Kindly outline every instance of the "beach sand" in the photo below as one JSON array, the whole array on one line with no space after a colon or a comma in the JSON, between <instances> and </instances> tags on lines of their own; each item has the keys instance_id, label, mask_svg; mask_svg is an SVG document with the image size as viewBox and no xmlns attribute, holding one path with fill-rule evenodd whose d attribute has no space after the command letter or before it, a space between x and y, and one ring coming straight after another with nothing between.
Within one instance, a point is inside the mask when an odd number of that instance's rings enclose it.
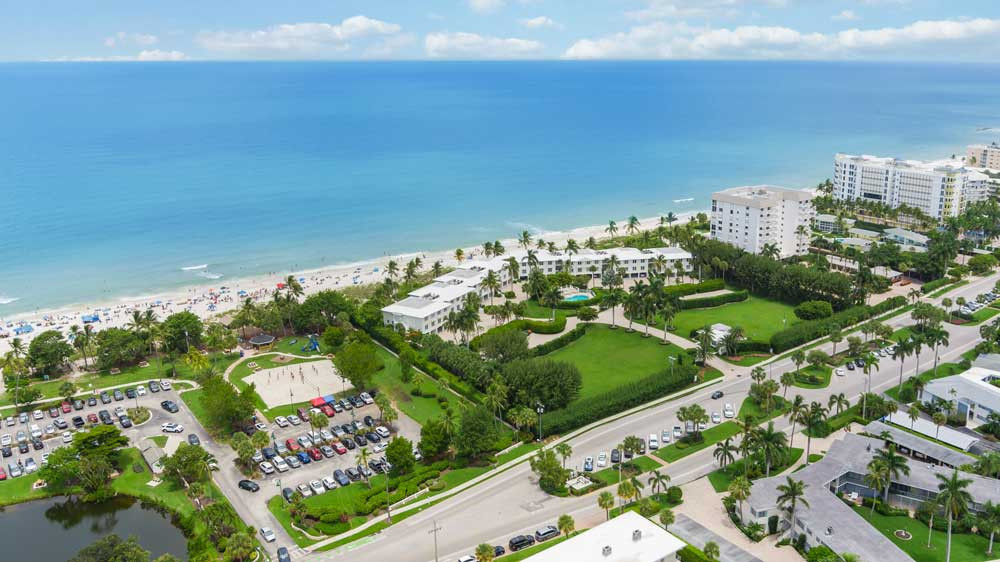
<instances>
[{"instance_id":1,"label":"beach sand","mask_svg":"<svg viewBox=\"0 0 1000 562\"><path fill-rule=\"evenodd\" d=\"M14 336L12 326L22 322L30 323L34 328L31 333L18 336L26 343L39 333L55 328L66 334L71 325L83 325L81 318L86 315L99 314L102 321L94 325L97 330L112 327L123 327L128 324L133 310L153 309L160 320L176 312L189 311L206 320L236 310L248 296L256 301L269 301L279 282L283 283L289 274L298 278L306 295L325 290L382 282L385 278L385 267L392 258L402 267L415 256L421 256L425 270L437 260L446 266L457 266L453 249L429 252L415 252L349 264L295 272L288 272L208 283L141 297L126 297L113 301L86 303L48 310L19 314L3 318L2 331L9 337L0 338L0 354L8 352ZM534 240L541 239L561 246L571 237L581 243L591 236L598 238L607 237L606 225L596 225L561 231L531 233ZM659 217L640 218L640 229L648 230L659 226ZM481 257L482 246L464 247L465 260ZM500 240L508 251L519 248L515 238ZM686 222L701 210L677 215L679 224ZM620 232L624 230L625 220L618 220Z\"/></svg>"}]
</instances>

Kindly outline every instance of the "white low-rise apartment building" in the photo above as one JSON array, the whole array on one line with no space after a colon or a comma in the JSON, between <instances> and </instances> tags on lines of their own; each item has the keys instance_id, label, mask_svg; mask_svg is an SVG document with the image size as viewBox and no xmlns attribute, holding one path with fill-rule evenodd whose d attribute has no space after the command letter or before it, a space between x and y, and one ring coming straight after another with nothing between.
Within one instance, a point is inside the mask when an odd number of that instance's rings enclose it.
<instances>
[{"instance_id":1,"label":"white low-rise apartment building","mask_svg":"<svg viewBox=\"0 0 1000 562\"><path fill-rule=\"evenodd\" d=\"M770 243L777 247L781 258L808 253L809 231L816 214L812 202L813 192L766 185L729 188L712 194L711 234L714 239L729 243L757 255Z\"/></svg>"},{"instance_id":2,"label":"white low-rise apartment building","mask_svg":"<svg viewBox=\"0 0 1000 562\"><path fill-rule=\"evenodd\" d=\"M938 220L959 215L969 203L985 200L989 194L989 176L967 167L957 160L945 160L929 162L861 155L836 154L835 161L833 197L844 200L863 200L881 203L893 208L903 205L919 209L929 216Z\"/></svg>"},{"instance_id":3,"label":"white low-rise apartment building","mask_svg":"<svg viewBox=\"0 0 1000 562\"><path fill-rule=\"evenodd\" d=\"M528 562L670 562L678 560L677 553L687 545L681 540L643 516L633 511L626 511L620 515L528 558Z\"/></svg>"},{"instance_id":4,"label":"white low-rise apartment building","mask_svg":"<svg viewBox=\"0 0 1000 562\"><path fill-rule=\"evenodd\" d=\"M966 162L971 166L994 169L1000 169L1000 146L995 142L988 145L983 144L969 145L967 148Z\"/></svg>"},{"instance_id":5,"label":"white low-rise apartment building","mask_svg":"<svg viewBox=\"0 0 1000 562\"><path fill-rule=\"evenodd\" d=\"M976 426L986 423L990 414L996 412L1000 413L1000 388L991 383L1000 380L1000 372L987 368L974 366L961 373L927 382L921 397L922 401L929 404L936 402L953 402L958 413L964 415L969 425Z\"/></svg>"},{"instance_id":6,"label":"white low-rise apartment building","mask_svg":"<svg viewBox=\"0 0 1000 562\"><path fill-rule=\"evenodd\" d=\"M855 220L850 218L841 218L832 214L816 214L813 220L813 227L820 232L829 233L839 233L843 234L842 230L846 230L851 228L855 225Z\"/></svg>"},{"instance_id":7,"label":"white low-rise apartment building","mask_svg":"<svg viewBox=\"0 0 1000 562\"><path fill-rule=\"evenodd\" d=\"M461 310L468 293L478 293L484 301L488 300L489 290L481 285L490 271L495 272L502 286L511 282L508 260L512 258L518 262L518 278L526 280L533 266L547 275L567 270L571 275L590 275L598 279L605 267L614 260L625 278L645 278L652 272L664 271L669 275L674 273L679 265L687 272L690 268L691 254L677 246L651 249L619 248L596 250L583 249L575 253L529 250L516 250L506 255L487 259L467 261L457 266L455 270L436 278L433 283L412 291L407 297L382 309L383 321L386 326L403 325L406 329L426 333L437 333L442 331L449 313Z\"/></svg>"}]
</instances>

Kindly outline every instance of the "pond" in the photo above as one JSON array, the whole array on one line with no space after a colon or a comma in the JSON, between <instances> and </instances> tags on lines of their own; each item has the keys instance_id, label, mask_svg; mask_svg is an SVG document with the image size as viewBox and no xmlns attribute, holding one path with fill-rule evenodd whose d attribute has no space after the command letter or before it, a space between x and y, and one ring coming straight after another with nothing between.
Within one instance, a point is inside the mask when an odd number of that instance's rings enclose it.
<instances>
[{"instance_id":1,"label":"pond","mask_svg":"<svg viewBox=\"0 0 1000 562\"><path fill-rule=\"evenodd\" d=\"M0 542L3 546L3 559L23 562L62 561L70 559L83 547L106 535L114 533L124 538L135 536L145 550L150 552L153 559L167 552L183 560L187 559L186 540L180 530L172 525L169 516L142 506L138 500L125 496L118 496L110 500L98 503L85 503L74 498L60 497L34 501L5 508L0 514Z\"/></svg>"}]
</instances>

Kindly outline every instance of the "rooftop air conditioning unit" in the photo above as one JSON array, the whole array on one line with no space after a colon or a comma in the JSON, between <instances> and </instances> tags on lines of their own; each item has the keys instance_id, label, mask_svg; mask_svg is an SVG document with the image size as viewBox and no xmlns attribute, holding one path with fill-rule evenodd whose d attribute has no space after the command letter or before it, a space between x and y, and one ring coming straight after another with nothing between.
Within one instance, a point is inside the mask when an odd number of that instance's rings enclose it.
<instances>
[{"instance_id":1,"label":"rooftop air conditioning unit","mask_svg":"<svg viewBox=\"0 0 1000 562\"><path fill-rule=\"evenodd\" d=\"M610 556L612 552L612 550L611 546L604 546L602 549L602 555L606 557Z\"/></svg>"},{"instance_id":2,"label":"rooftop air conditioning unit","mask_svg":"<svg viewBox=\"0 0 1000 562\"><path fill-rule=\"evenodd\" d=\"M640 540L642 535L641 530L637 529L633 531L632 536L632 540L634 541L638 541Z\"/></svg>"}]
</instances>

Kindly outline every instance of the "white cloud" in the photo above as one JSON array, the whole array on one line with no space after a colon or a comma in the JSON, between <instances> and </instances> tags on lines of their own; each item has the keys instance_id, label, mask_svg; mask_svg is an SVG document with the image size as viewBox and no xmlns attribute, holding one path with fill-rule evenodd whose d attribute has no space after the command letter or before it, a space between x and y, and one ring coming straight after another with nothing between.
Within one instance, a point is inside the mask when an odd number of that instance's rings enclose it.
<instances>
[{"instance_id":1,"label":"white cloud","mask_svg":"<svg viewBox=\"0 0 1000 562\"><path fill-rule=\"evenodd\" d=\"M741 14L739 7L743 5L764 5L774 7L782 7L788 5L788 0L644 0L646 7L636 10L625 11L625 18L632 20L642 22L664 19L735 17Z\"/></svg>"},{"instance_id":2,"label":"white cloud","mask_svg":"<svg viewBox=\"0 0 1000 562\"><path fill-rule=\"evenodd\" d=\"M532 18L526 18L518 20L521 26L532 29L549 28L563 29L563 25L546 16L539 16Z\"/></svg>"},{"instance_id":3,"label":"white cloud","mask_svg":"<svg viewBox=\"0 0 1000 562\"><path fill-rule=\"evenodd\" d=\"M537 41L517 38L502 38L478 35L474 33L460 32L438 32L428 34L425 38L425 50L427 55L432 58L481 59L537 58L545 45Z\"/></svg>"},{"instance_id":4,"label":"white cloud","mask_svg":"<svg viewBox=\"0 0 1000 562\"><path fill-rule=\"evenodd\" d=\"M626 31L595 39L580 39L564 52L564 58L698 58L780 58L823 59L827 58L904 57L918 50L935 46L935 54L940 56L940 47L947 45L963 45L971 41L1000 37L1000 19L919 21L903 27L866 30L852 29L830 34L806 33L782 26L741 26L733 28L718 28L707 26L691 26L683 22L671 23L660 21L635 26Z\"/></svg>"},{"instance_id":5,"label":"white cloud","mask_svg":"<svg viewBox=\"0 0 1000 562\"><path fill-rule=\"evenodd\" d=\"M176 62L188 60L187 56L183 52L174 50L169 51L155 49L151 50L142 50L136 55L122 55L102 57L101 56L93 57L81 56L83 57L61 57L47 60L51 62Z\"/></svg>"},{"instance_id":6,"label":"white cloud","mask_svg":"<svg viewBox=\"0 0 1000 562\"><path fill-rule=\"evenodd\" d=\"M847 9L842 11L838 14L831 16L831 19L837 21L851 21L858 20L859 16L852 10Z\"/></svg>"},{"instance_id":7,"label":"white cloud","mask_svg":"<svg viewBox=\"0 0 1000 562\"><path fill-rule=\"evenodd\" d=\"M474 11L481 13L489 13L498 10L506 5L506 0L467 0L469 7Z\"/></svg>"},{"instance_id":8,"label":"white cloud","mask_svg":"<svg viewBox=\"0 0 1000 562\"><path fill-rule=\"evenodd\" d=\"M399 25L359 15L348 18L337 24L310 22L276 25L263 30L241 31L206 31L199 34L196 41L207 50L235 54L250 54L268 56L322 56L345 52L351 49L351 40L397 34L402 29Z\"/></svg>"},{"instance_id":9,"label":"white cloud","mask_svg":"<svg viewBox=\"0 0 1000 562\"><path fill-rule=\"evenodd\" d=\"M158 37L150 34L134 33L128 33L120 31L113 35L105 38L104 45L108 47L118 47L131 45L144 46L150 46L158 43Z\"/></svg>"},{"instance_id":10,"label":"white cloud","mask_svg":"<svg viewBox=\"0 0 1000 562\"><path fill-rule=\"evenodd\" d=\"M417 42L417 37L409 33L402 33L404 34L392 35L384 38L364 50L362 54L364 58L382 59L397 58L405 58L400 56L401 51Z\"/></svg>"}]
</instances>

